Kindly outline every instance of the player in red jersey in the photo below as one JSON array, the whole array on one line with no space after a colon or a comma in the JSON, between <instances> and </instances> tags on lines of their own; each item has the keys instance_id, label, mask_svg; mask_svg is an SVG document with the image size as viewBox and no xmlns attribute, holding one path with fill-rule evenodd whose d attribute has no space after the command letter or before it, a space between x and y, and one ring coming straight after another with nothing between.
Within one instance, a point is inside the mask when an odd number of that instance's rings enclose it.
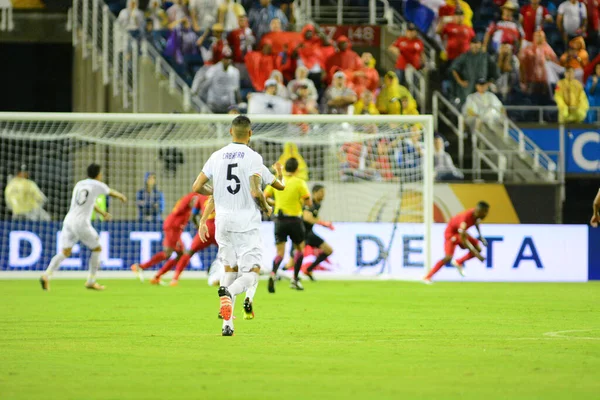
<instances>
[{"instance_id":1,"label":"player in red jersey","mask_svg":"<svg viewBox=\"0 0 600 400\"><path fill-rule=\"evenodd\" d=\"M155 265L167 259L165 264L157 274L150 282L153 284L160 284L160 276L171 269L180 259L184 251L184 247L181 240L181 236L191 216L193 216L195 225L198 225L199 214L202 203L203 196L197 193L192 192L184 196L178 201L170 214L165 220L163 224L163 251L153 255L151 259L144 263L140 264L132 264L131 269L143 282L143 276L142 271ZM173 252L177 252L177 257L171 260L170 258Z\"/></svg>"},{"instance_id":2,"label":"player in red jersey","mask_svg":"<svg viewBox=\"0 0 600 400\"><path fill-rule=\"evenodd\" d=\"M475 257L482 261L485 259L481 254L480 240L487 247L486 239L482 237L479 225L482 220L487 216L490 207L488 203L480 201L474 209L469 209L454 216L450 220L445 231L445 257L436 263L435 265L423 279L425 283L431 283L431 279L443 266L452 261L452 265L456 267L461 275L464 276L463 267L464 262ZM470 251L464 256L456 261L452 260L456 246ZM466 232L471 226L475 226L479 235L478 239L473 238Z\"/></svg>"}]
</instances>

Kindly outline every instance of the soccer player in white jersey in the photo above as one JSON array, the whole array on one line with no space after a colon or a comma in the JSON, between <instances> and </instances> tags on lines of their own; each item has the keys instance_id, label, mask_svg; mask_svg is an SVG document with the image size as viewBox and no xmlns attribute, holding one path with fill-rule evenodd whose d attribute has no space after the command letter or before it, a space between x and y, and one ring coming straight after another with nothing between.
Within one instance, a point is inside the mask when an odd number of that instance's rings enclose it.
<instances>
[{"instance_id":1,"label":"soccer player in white jersey","mask_svg":"<svg viewBox=\"0 0 600 400\"><path fill-rule=\"evenodd\" d=\"M260 233L261 217L261 210L270 215L272 211L261 189L261 179L263 163L262 157L248 146L252 133L250 119L245 116L238 116L233 120L230 132L233 142L213 153L203 168L193 185L193 192L206 193L205 184L212 178L216 215L216 240L219 246L218 256L225 268L225 279L218 291L220 299L220 313L223 317L222 336L233 336L232 303L232 296L238 295L254 285L258 279L262 260L262 242ZM238 268L241 273L238 278Z\"/></svg>"},{"instance_id":2,"label":"soccer player in white jersey","mask_svg":"<svg viewBox=\"0 0 600 400\"><path fill-rule=\"evenodd\" d=\"M49 290L49 281L53 272L58 269L62 261L71 256L72 247L80 241L91 250L89 262L89 273L85 288L96 290L102 290L106 288L96 282L96 274L100 266L101 247L98 234L91 224L91 217L94 210L101 215L107 221L111 220L111 215L96 206L96 198L101 195L108 195L119 199L124 203L128 199L122 194L109 188L102 180L102 174L100 165L94 163L87 167L87 173L88 179L81 180L75 185L69 210L63 222L62 232L60 240L60 247L62 251L53 257L47 269L40 279L42 289Z\"/></svg>"}]
</instances>

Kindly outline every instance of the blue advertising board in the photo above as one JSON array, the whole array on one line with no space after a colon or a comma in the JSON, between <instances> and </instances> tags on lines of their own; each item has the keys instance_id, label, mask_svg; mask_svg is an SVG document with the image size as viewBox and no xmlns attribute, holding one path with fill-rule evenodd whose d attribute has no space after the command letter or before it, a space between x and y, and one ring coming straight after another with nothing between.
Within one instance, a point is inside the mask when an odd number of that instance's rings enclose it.
<instances>
[{"instance_id":1,"label":"blue advertising board","mask_svg":"<svg viewBox=\"0 0 600 400\"><path fill-rule=\"evenodd\" d=\"M571 129L565 134L566 172L579 174L584 173L600 173L600 133L598 129ZM523 129L523 132L539 146L542 150L552 152L558 152L560 149L560 138L558 126L551 128L533 128ZM551 156L555 162L558 162L558 156Z\"/></svg>"}]
</instances>

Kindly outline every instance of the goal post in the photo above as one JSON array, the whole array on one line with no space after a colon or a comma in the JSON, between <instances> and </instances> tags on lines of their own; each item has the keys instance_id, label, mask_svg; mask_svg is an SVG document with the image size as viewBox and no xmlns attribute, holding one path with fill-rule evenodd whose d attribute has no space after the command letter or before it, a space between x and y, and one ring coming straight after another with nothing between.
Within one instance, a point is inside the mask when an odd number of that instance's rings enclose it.
<instances>
[{"instance_id":1,"label":"goal post","mask_svg":"<svg viewBox=\"0 0 600 400\"><path fill-rule=\"evenodd\" d=\"M17 205L18 216L7 198L0 209L1 228L0 245L4 254L0 259L0 270L41 270L55 251L61 223L68 209L72 189L77 181L84 178L86 165L96 161L102 166L105 181L112 187L126 194L130 201L126 206L109 201L104 205L114 217L113 222L94 221L109 250L103 250L103 269L126 269L130 262L142 261L160 247L161 223L179 198L190 191L192 183L211 153L230 141L229 128L234 115L154 114L0 113L0 170L3 188L23 167L46 197L38 203L44 208L32 213ZM299 174L311 186L317 183L325 185L327 194L321 209L321 216L342 226L333 235L347 234L350 224L378 222L387 224L364 226L376 231L383 246L402 249L403 244L398 237L390 244L392 228L410 226L422 235L422 255L419 262L426 268L431 268L431 228L433 221L434 143L433 120L430 115L407 116L297 115L249 115L254 130L250 145L261 154L267 166L293 156L301 159ZM156 189L162 193L164 209L147 211L148 199L155 192L146 185L148 174L154 174L157 182ZM202 259L193 259L192 268L201 269L215 253L214 249ZM82 254L83 263L72 262L73 269L85 268L85 258ZM195 233L189 228L184 243ZM265 240L265 247L272 247L270 238ZM399 263L397 257L389 263Z\"/></svg>"}]
</instances>

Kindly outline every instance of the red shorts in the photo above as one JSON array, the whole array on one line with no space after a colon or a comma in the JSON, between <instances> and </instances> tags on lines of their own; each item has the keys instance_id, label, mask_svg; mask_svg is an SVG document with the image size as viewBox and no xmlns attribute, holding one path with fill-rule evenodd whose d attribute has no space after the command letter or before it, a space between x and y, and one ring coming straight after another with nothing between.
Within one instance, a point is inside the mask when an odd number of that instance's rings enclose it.
<instances>
[{"instance_id":1,"label":"red shorts","mask_svg":"<svg viewBox=\"0 0 600 400\"><path fill-rule=\"evenodd\" d=\"M207 242L202 242L198 234L194 236L190 251L194 253L198 252L208 247L213 244L217 244L215 237L215 225L214 220L207 220L207 224L209 235Z\"/></svg>"},{"instance_id":2,"label":"red shorts","mask_svg":"<svg viewBox=\"0 0 600 400\"><path fill-rule=\"evenodd\" d=\"M173 249L179 253L185 250L184 246L181 240L181 235L184 230L178 227L176 228L167 228L163 230L164 234L163 239L163 247Z\"/></svg>"},{"instance_id":3,"label":"red shorts","mask_svg":"<svg viewBox=\"0 0 600 400\"><path fill-rule=\"evenodd\" d=\"M458 233L450 237L446 238L444 248L445 246L445 256L453 256L456 246L458 246L462 249L466 248L465 244L461 241L461 235ZM467 240L477 249L479 245L478 240L474 238L468 234L466 234Z\"/></svg>"}]
</instances>

